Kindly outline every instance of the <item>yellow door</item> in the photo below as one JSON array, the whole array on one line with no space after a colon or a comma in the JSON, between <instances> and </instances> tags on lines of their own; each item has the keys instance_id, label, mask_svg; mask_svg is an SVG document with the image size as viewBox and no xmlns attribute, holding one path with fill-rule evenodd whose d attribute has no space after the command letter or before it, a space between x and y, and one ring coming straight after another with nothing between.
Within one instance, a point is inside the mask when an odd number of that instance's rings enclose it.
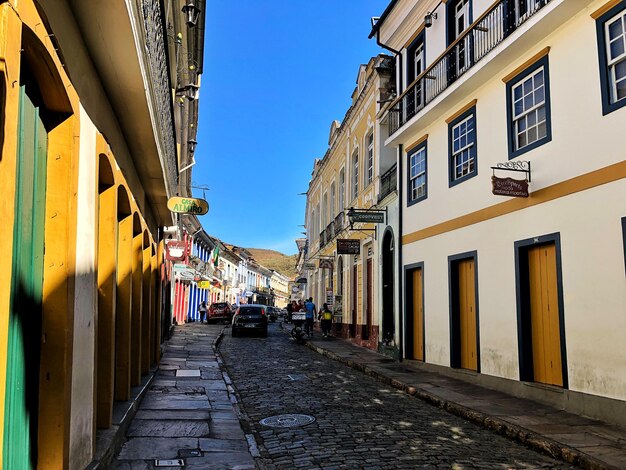
<instances>
[{"instance_id":1,"label":"yellow door","mask_svg":"<svg viewBox=\"0 0 626 470\"><path fill-rule=\"evenodd\" d=\"M423 296L422 285L423 287L422 269L418 268L413 271L412 287L413 289L413 350L413 359L424 361L424 343L423 339L424 335L423 300Z\"/></svg>"},{"instance_id":2,"label":"yellow door","mask_svg":"<svg viewBox=\"0 0 626 470\"><path fill-rule=\"evenodd\" d=\"M556 259L556 248L554 244L530 248L528 252L532 346L534 381L542 383L563 386L558 299Z\"/></svg>"},{"instance_id":3,"label":"yellow door","mask_svg":"<svg viewBox=\"0 0 626 470\"><path fill-rule=\"evenodd\" d=\"M459 315L460 335L461 367L465 369L477 370L476 327L475 283L474 268L474 259L467 259L458 262L459 296Z\"/></svg>"}]
</instances>

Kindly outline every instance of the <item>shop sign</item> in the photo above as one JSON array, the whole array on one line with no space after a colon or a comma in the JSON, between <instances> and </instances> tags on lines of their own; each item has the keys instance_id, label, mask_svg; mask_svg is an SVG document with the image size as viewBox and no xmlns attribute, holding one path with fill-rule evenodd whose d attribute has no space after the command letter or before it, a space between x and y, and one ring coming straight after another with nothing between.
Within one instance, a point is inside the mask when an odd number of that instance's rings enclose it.
<instances>
[{"instance_id":1,"label":"shop sign","mask_svg":"<svg viewBox=\"0 0 626 470\"><path fill-rule=\"evenodd\" d=\"M333 260L331 259L320 259L319 262L319 269L328 269L332 270L333 268Z\"/></svg>"},{"instance_id":2,"label":"shop sign","mask_svg":"<svg viewBox=\"0 0 626 470\"><path fill-rule=\"evenodd\" d=\"M184 260L187 256L188 244L186 241L174 240L166 240L165 248L166 253L165 254L166 260L173 261L180 261Z\"/></svg>"},{"instance_id":3,"label":"shop sign","mask_svg":"<svg viewBox=\"0 0 626 470\"><path fill-rule=\"evenodd\" d=\"M332 311L334 302L334 295L332 289L328 289L330 290L326 290L326 303L328 308Z\"/></svg>"},{"instance_id":4,"label":"shop sign","mask_svg":"<svg viewBox=\"0 0 626 470\"><path fill-rule=\"evenodd\" d=\"M179 279L183 280L187 280L189 281L194 280L196 273L194 269L183 263L179 264L174 264L174 273Z\"/></svg>"},{"instance_id":5,"label":"shop sign","mask_svg":"<svg viewBox=\"0 0 626 470\"><path fill-rule=\"evenodd\" d=\"M202 280L204 281L198 281L197 283L197 287L201 289L208 289L210 286L210 281L206 280Z\"/></svg>"},{"instance_id":6,"label":"shop sign","mask_svg":"<svg viewBox=\"0 0 626 470\"><path fill-rule=\"evenodd\" d=\"M175 213L186 214L204 215L208 213L209 209L208 203L205 199L194 198L172 197L167 201L167 206L170 211Z\"/></svg>"},{"instance_id":7,"label":"shop sign","mask_svg":"<svg viewBox=\"0 0 626 470\"><path fill-rule=\"evenodd\" d=\"M528 188L528 180L517 180L509 177L503 178L492 176L492 193L495 195L514 197L529 197Z\"/></svg>"},{"instance_id":8,"label":"shop sign","mask_svg":"<svg viewBox=\"0 0 626 470\"><path fill-rule=\"evenodd\" d=\"M351 223L384 223L385 213L381 211L361 211L353 210L348 212L348 216Z\"/></svg>"},{"instance_id":9,"label":"shop sign","mask_svg":"<svg viewBox=\"0 0 626 470\"><path fill-rule=\"evenodd\" d=\"M303 270L311 271L316 269L316 267L314 263L305 263L303 266Z\"/></svg>"},{"instance_id":10,"label":"shop sign","mask_svg":"<svg viewBox=\"0 0 626 470\"><path fill-rule=\"evenodd\" d=\"M337 239L337 254L360 254L360 239Z\"/></svg>"}]
</instances>

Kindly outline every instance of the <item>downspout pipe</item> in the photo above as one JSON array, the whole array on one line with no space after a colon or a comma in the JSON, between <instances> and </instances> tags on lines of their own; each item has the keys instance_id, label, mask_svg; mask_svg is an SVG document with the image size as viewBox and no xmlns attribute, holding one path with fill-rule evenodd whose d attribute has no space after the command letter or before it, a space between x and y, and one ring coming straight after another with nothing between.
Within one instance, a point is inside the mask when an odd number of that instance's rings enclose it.
<instances>
[{"instance_id":1,"label":"downspout pipe","mask_svg":"<svg viewBox=\"0 0 626 470\"><path fill-rule=\"evenodd\" d=\"M398 263L398 301L399 323L399 361L401 362L404 357L404 311L403 306L404 278L403 259L402 255L403 243L402 245L403 221L403 171L402 167L403 161L403 144L398 144L398 156L397 167L398 175L397 179L399 211L398 218L398 234L397 241Z\"/></svg>"}]
</instances>

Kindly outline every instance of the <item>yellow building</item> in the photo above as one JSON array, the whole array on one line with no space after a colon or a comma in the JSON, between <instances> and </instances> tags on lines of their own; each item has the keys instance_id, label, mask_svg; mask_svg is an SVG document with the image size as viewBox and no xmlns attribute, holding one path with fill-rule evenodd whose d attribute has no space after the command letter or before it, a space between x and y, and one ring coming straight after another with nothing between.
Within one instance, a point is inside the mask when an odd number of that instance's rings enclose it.
<instances>
[{"instance_id":1,"label":"yellow building","mask_svg":"<svg viewBox=\"0 0 626 470\"><path fill-rule=\"evenodd\" d=\"M395 157L382 158L379 131L376 120L380 100L387 98L387 86L392 73L392 58L380 54L359 67L356 87L352 96L352 104L341 123L335 121L331 124L328 149L322 160L316 160L307 194L306 228L308 240L306 258L302 264L302 273L307 276L307 297L312 296L318 308L324 303L333 303L336 333L372 349L377 349L380 323L377 306L379 286L377 234L382 234L383 224L357 223L350 227L347 214L350 208L361 210L373 210L377 209L381 173L395 161ZM359 254L338 254L337 239L352 239L358 248Z\"/></svg>"},{"instance_id":2,"label":"yellow building","mask_svg":"<svg viewBox=\"0 0 626 470\"><path fill-rule=\"evenodd\" d=\"M188 129L198 112L188 99L175 97L175 88L190 95L196 90L191 83L201 71L201 61L188 48L197 49L202 37L188 28L181 1L156 2L142 1L87 2L12 0L0 3L0 90L2 118L0 125L0 184L4 192L0 212L3 225L0 289L0 406L1 468L85 468L95 457L96 430L113 426L113 408L131 398L131 390L159 359L162 315L167 299L161 295L163 249L161 228L175 222L166 207L168 197L180 191L179 168L189 165L188 141L196 134Z\"/></svg>"}]
</instances>

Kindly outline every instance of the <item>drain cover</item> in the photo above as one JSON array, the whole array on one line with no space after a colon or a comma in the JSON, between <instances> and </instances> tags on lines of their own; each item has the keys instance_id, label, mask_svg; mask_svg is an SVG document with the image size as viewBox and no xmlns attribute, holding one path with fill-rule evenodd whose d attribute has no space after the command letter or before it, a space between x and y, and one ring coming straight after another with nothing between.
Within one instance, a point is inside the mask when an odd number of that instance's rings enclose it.
<instances>
[{"instance_id":1,"label":"drain cover","mask_svg":"<svg viewBox=\"0 0 626 470\"><path fill-rule=\"evenodd\" d=\"M304 426L309 424L315 421L315 417L309 415L299 414L286 414L269 417L260 420L260 424L265 426L278 428L293 427Z\"/></svg>"}]
</instances>

